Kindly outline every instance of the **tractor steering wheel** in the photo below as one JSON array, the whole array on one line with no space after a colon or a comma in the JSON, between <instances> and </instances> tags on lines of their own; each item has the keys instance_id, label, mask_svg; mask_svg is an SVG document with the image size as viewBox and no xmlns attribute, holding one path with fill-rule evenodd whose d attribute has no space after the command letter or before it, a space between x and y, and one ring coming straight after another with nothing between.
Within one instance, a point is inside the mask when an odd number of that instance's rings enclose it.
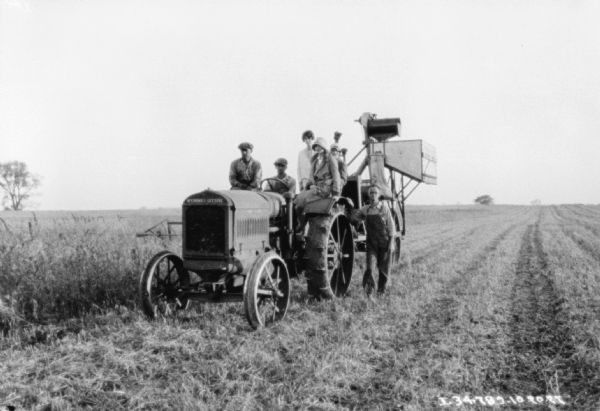
<instances>
[{"instance_id":1,"label":"tractor steering wheel","mask_svg":"<svg viewBox=\"0 0 600 411\"><path fill-rule=\"evenodd\" d=\"M261 187L263 187L263 183L270 181L275 181L283 184L286 188L288 191L290 187L289 186L286 182L276 177L269 177L269 178L262 179L260 183L261 191L272 191L270 190L265 190ZM273 188L272 185L268 184L271 189Z\"/></svg>"}]
</instances>

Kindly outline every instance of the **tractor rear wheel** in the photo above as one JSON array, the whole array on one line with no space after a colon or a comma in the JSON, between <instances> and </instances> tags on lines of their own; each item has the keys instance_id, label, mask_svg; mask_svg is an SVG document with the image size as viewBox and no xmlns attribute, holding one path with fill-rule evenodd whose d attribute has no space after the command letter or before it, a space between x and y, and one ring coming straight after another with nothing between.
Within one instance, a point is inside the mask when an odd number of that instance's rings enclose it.
<instances>
[{"instance_id":1,"label":"tractor rear wheel","mask_svg":"<svg viewBox=\"0 0 600 411\"><path fill-rule=\"evenodd\" d=\"M400 263L401 249L401 227L400 218L396 211L392 211L393 216L396 230L396 235L394 239L394 249L391 256L391 265L394 266Z\"/></svg>"},{"instance_id":2,"label":"tractor rear wheel","mask_svg":"<svg viewBox=\"0 0 600 411\"><path fill-rule=\"evenodd\" d=\"M354 260L354 241L350 221L343 212L336 212L332 215L321 215L313 216L309 221L307 244L308 268L309 274L325 271L328 285L333 295L340 297L345 294L350 284Z\"/></svg>"},{"instance_id":3,"label":"tractor rear wheel","mask_svg":"<svg viewBox=\"0 0 600 411\"><path fill-rule=\"evenodd\" d=\"M392 252L392 262L391 260L392 266L394 266L400 263L401 249L401 239L399 235L395 235L397 236L394 239L394 249Z\"/></svg>"},{"instance_id":4,"label":"tractor rear wheel","mask_svg":"<svg viewBox=\"0 0 600 411\"><path fill-rule=\"evenodd\" d=\"M165 317L171 316L178 310L188 309L189 303L189 299L182 296L181 285L189 278L189 274L183 266L183 263L180 257L173 253L165 250L155 255L150 261L141 276L139 286L139 293L141 305L144 312L150 319L154 319L160 316Z\"/></svg>"}]
</instances>

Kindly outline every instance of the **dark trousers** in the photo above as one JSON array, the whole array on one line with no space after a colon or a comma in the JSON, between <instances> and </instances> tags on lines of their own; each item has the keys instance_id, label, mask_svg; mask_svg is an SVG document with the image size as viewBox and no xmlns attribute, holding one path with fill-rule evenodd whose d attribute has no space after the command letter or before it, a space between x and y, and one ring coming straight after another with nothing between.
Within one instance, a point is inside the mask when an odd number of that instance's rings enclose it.
<instances>
[{"instance_id":1,"label":"dark trousers","mask_svg":"<svg viewBox=\"0 0 600 411\"><path fill-rule=\"evenodd\" d=\"M386 287L389 283L390 263L390 253L387 247L373 247L369 245L367 247L367 269L364 276L363 283L363 287L367 281L374 286L375 282L374 281L373 273L378 272L378 292L382 293L385 292Z\"/></svg>"}]
</instances>

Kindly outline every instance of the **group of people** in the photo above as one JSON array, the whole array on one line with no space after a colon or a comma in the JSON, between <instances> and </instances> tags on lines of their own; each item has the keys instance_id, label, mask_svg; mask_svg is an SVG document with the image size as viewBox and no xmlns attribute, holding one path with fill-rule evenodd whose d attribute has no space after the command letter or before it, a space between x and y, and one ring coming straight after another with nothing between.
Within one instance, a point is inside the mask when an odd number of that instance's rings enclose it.
<instances>
[{"instance_id":1,"label":"group of people","mask_svg":"<svg viewBox=\"0 0 600 411\"><path fill-rule=\"evenodd\" d=\"M307 203L315 200L341 195L342 190L348 179L347 167L342 151L337 143L342 133L336 132L334 136L336 143L329 146L323 137L315 138L312 131L308 130L302 134L302 140L306 147L298 153L298 182L300 193L296 195L296 180L287 174L288 161L284 158L279 158L273 163L278 173L273 177L265 179L265 190L291 196L294 200L296 214L299 218L298 230L302 232L304 228L303 211ZM363 278L363 286L369 296L375 287L373 276L374 272L379 271L377 291L381 294L385 292L389 276L390 260L395 232L395 226L390 209L381 199L381 192L377 185L372 185L369 189L369 203L353 214L355 220L365 220L367 235L367 269ZM229 177L232 190L260 190L262 179L261 163L252 157L253 147L252 143L244 142L238 146L242 156L231 163ZM333 294L329 291L316 296L325 299L333 298Z\"/></svg>"},{"instance_id":2,"label":"group of people","mask_svg":"<svg viewBox=\"0 0 600 411\"><path fill-rule=\"evenodd\" d=\"M318 191L322 196L341 195L341 189L346 182L348 177L346 164L338 144L336 143L328 147L324 138L320 137L315 140L313 132L307 129L302 136L302 140L306 147L299 152L298 159L298 178L300 193L310 190L314 186L313 191ZM259 190L262 179L262 170L261 163L252 157L253 147L252 143L244 142L238 146L241 152L241 157L233 161L230 166L229 179L232 190ZM296 180L286 173L288 162L286 158L279 158L273 163L277 171L276 176L266 179L266 190L277 192L281 194L288 192L295 196L296 190ZM336 131L336 137L342 134Z\"/></svg>"}]
</instances>

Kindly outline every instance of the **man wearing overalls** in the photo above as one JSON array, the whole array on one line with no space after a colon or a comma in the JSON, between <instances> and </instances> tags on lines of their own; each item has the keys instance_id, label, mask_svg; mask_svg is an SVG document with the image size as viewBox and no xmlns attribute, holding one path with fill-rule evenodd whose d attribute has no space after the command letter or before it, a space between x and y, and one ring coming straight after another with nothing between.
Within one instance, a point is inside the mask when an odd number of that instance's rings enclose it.
<instances>
[{"instance_id":1,"label":"man wearing overalls","mask_svg":"<svg viewBox=\"0 0 600 411\"><path fill-rule=\"evenodd\" d=\"M366 220L367 266L363 279L363 286L368 296L371 294L375 286L373 274L376 270L379 272L377 292L380 295L384 294L389 277L391 256L394 246L395 226L391 212L388 206L381 199L378 187L374 185L370 185L368 192L370 203L362 207L359 212L357 217L362 220Z\"/></svg>"}]
</instances>

